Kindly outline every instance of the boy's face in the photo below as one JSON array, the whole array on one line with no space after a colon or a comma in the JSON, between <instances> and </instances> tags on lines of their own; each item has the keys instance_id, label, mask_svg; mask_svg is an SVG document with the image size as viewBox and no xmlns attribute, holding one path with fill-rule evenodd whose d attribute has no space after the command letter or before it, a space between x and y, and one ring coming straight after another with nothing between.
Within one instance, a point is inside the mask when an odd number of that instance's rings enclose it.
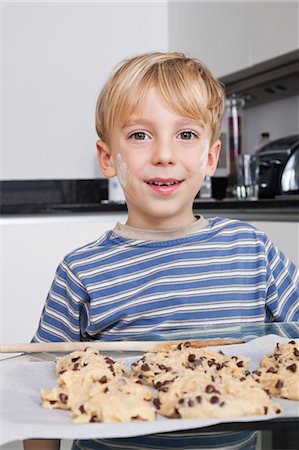
<instances>
[{"instance_id":1,"label":"boy's face","mask_svg":"<svg viewBox=\"0 0 299 450\"><path fill-rule=\"evenodd\" d=\"M195 220L192 209L193 201L201 186L205 176L212 176L216 169L220 148L220 143L218 139L211 147L210 142L211 132L210 127L192 119L180 116L170 109L153 87L146 95L141 107L136 110L123 127L117 125L110 131L109 142L97 141L98 155L99 161L103 174L109 178L117 175L123 188L128 208L128 219L127 224L136 227L154 229L168 229L186 225L191 223Z\"/></svg>"}]
</instances>

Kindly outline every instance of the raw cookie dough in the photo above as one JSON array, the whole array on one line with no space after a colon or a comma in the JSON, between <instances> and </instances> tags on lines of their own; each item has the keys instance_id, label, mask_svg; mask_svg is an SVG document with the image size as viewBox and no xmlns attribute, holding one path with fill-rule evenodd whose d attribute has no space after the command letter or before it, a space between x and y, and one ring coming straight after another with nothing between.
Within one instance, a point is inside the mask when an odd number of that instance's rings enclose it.
<instances>
[{"instance_id":1,"label":"raw cookie dough","mask_svg":"<svg viewBox=\"0 0 299 450\"><path fill-rule=\"evenodd\" d=\"M115 361L111 358L105 357L97 351L87 347L84 351L75 351L71 353L56 359L56 371L57 375L61 374L66 371L69 370L77 371L88 365L96 363L102 365L102 367L108 367L112 373L120 373L125 374L125 367L121 361Z\"/></svg>"},{"instance_id":2,"label":"raw cookie dough","mask_svg":"<svg viewBox=\"0 0 299 450\"><path fill-rule=\"evenodd\" d=\"M108 367L105 367L101 364L96 363L82 367L80 371L66 370L58 378L59 387L55 387L52 389L41 389L41 394L43 402L43 406L48 409L70 409L76 402L80 395L80 402L87 400L93 391L103 391L105 388L105 384L116 378L121 376L119 375L114 375Z\"/></svg>"},{"instance_id":3,"label":"raw cookie dough","mask_svg":"<svg viewBox=\"0 0 299 450\"><path fill-rule=\"evenodd\" d=\"M90 422L126 422L134 420L154 420L156 413L155 408L152 402L153 395L150 389L133 381L128 378L119 378L107 384L105 390L92 393L87 401L79 395L74 406L71 403L72 417L75 422L83 423Z\"/></svg>"},{"instance_id":4,"label":"raw cookie dough","mask_svg":"<svg viewBox=\"0 0 299 450\"><path fill-rule=\"evenodd\" d=\"M277 414L281 412L281 407L272 401L270 395L249 375L243 377L237 378L228 372L223 373L214 376L210 373L194 373L181 375L172 382L168 384L158 391L158 401L156 401L156 406L159 413L168 417L195 418L225 418L223 417L272 414Z\"/></svg>"},{"instance_id":5,"label":"raw cookie dough","mask_svg":"<svg viewBox=\"0 0 299 450\"><path fill-rule=\"evenodd\" d=\"M284 344L277 343L273 353L268 355L264 356L260 362L260 370L253 371L253 375L257 381L274 396L294 400L299 400L299 343L294 341L290 341Z\"/></svg>"},{"instance_id":6,"label":"raw cookie dough","mask_svg":"<svg viewBox=\"0 0 299 450\"><path fill-rule=\"evenodd\" d=\"M94 351L88 349L83 352L75 352L57 359L57 370L59 386L51 389L41 389L42 405L48 409L66 409L71 411L71 415L75 422L83 423L96 421L107 422L123 422L137 419L142 420L154 420L156 411L152 401L153 397L151 390L144 386L139 380L135 381L126 377L123 363L105 357Z\"/></svg>"},{"instance_id":7,"label":"raw cookie dough","mask_svg":"<svg viewBox=\"0 0 299 450\"><path fill-rule=\"evenodd\" d=\"M244 357L226 355L221 352L214 351L207 348L201 348L197 349L183 346L178 346L180 347L172 351L155 353L148 352L138 361L132 364L130 376L137 379L141 380L144 384L156 386L157 383L173 378L175 375L192 371L209 372L216 373L220 371L228 371L236 376L245 375L248 363L248 359Z\"/></svg>"}]
</instances>

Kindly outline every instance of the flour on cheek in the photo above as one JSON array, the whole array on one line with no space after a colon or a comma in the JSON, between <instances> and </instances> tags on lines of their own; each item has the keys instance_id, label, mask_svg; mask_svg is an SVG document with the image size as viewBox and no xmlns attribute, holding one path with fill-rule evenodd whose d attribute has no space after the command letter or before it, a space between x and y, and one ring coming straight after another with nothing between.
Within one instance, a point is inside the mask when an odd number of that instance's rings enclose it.
<instances>
[{"instance_id":1,"label":"flour on cheek","mask_svg":"<svg viewBox=\"0 0 299 450\"><path fill-rule=\"evenodd\" d=\"M114 164L118 179L123 189L125 190L129 182L129 172L126 163L123 158L121 154L117 153L114 158Z\"/></svg>"}]
</instances>

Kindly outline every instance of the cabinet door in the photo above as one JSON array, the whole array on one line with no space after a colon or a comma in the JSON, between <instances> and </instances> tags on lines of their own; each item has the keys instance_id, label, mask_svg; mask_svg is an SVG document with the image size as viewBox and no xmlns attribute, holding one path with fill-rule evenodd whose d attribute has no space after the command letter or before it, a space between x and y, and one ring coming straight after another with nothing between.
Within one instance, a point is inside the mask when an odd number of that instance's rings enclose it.
<instances>
[{"instance_id":1,"label":"cabinet door","mask_svg":"<svg viewBox=\"0 0 299 450\"><path fill-rule=\"evenodd\" d=\"M169 46L171 51L181 51L197 57L208 65L217 78L245 68L250 65L250 49L249 45L250 21L248 20L251 10L251 2L182 2L169 2Z\"/></svg>"},{"instance_id":2,"label":"cabinet door","mask_svg":"<svg viewBox=\"0 0 299 450\"><path fill-rule=\"evenodd\" d=\"M293 262L299 267L299 223L295 222L278 222L260 221L250 222L260 230L265 232L271 241Z\"/></svg>"},{"instance_id":3,"label":"cabinet door","mask_svg":"<svg viewBox=\"0 0 299 450\"><path fill-rule=\"evenodd\" d=\"M46 297L55 274L55 270L65 254L83 245L96 239L105 231L112 228L118 220L124 223L125 214L103 215L51 218L2 220L1 225L2 240L1 261L3 266L1 270L2 276L2 300L1 337L5 343L29 342L37 328L40 316Z\"/></svg>"},{"instance_id":4,"label":"cabinet door","mask_svg":"<svg viewBox=\"0 0 299 450\"><path fill-rule=\"evenodd\" d=\"M251 2L251 38L250 36L252 57L251 64L253 65L289 52L298 48L298 35L299 23L298 14L299 6L298 2L284 2L280 1L272 2Z\"/></svg>"}]
</instances>

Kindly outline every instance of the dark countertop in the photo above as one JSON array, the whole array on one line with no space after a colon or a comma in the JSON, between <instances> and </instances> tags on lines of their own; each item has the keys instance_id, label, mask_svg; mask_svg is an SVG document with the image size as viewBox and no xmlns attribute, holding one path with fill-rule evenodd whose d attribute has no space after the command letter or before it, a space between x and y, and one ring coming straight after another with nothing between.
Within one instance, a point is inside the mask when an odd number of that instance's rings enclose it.
<instances>
[{"instance_id":1,"label":"dark countertop","mask_svg":"<svg viewBox=\"0 0 299 450\"><path fill-rule=\"evenodd\" d=\"M65 215L119 213L128 211L125 203L117 203L106 200L108 196L108 185L106 179L94 179L90 180L22 180L0 181L1 194L0 215L4 217L33 216L41 215L45 216ZM195 199L194 204L194 213L206 216L214 216L218 215L246 220L270 220L299 222L299 195L277 197L273 199L261 199L254 201L240 201L233 199L216 200L212 199Z\"/></svg>"},{"instance_id":2,"label":"dark countertop","mask_svg":"<svg viewBox=\"0 0 299 450\"><path fill-rule=\"evenodd\" d=\"M299 222L299 200L285 199L278 200L274 199L251 201L246 201L226 200L218 201L212 199L208 201L199 199L194 201L194 213L198 215L208 216L224 216L244 220L283 221ZM104 200L99 203L66 204L58 204L38 205L26 204L15 206L13 205L2 207L1 216L4 217L33 216L46 215L50 216L61 215L72 215L96 213L103 214L119 213L126 212L127 208L125 203L117 203Z\"/></svg>"}]
</instances>

